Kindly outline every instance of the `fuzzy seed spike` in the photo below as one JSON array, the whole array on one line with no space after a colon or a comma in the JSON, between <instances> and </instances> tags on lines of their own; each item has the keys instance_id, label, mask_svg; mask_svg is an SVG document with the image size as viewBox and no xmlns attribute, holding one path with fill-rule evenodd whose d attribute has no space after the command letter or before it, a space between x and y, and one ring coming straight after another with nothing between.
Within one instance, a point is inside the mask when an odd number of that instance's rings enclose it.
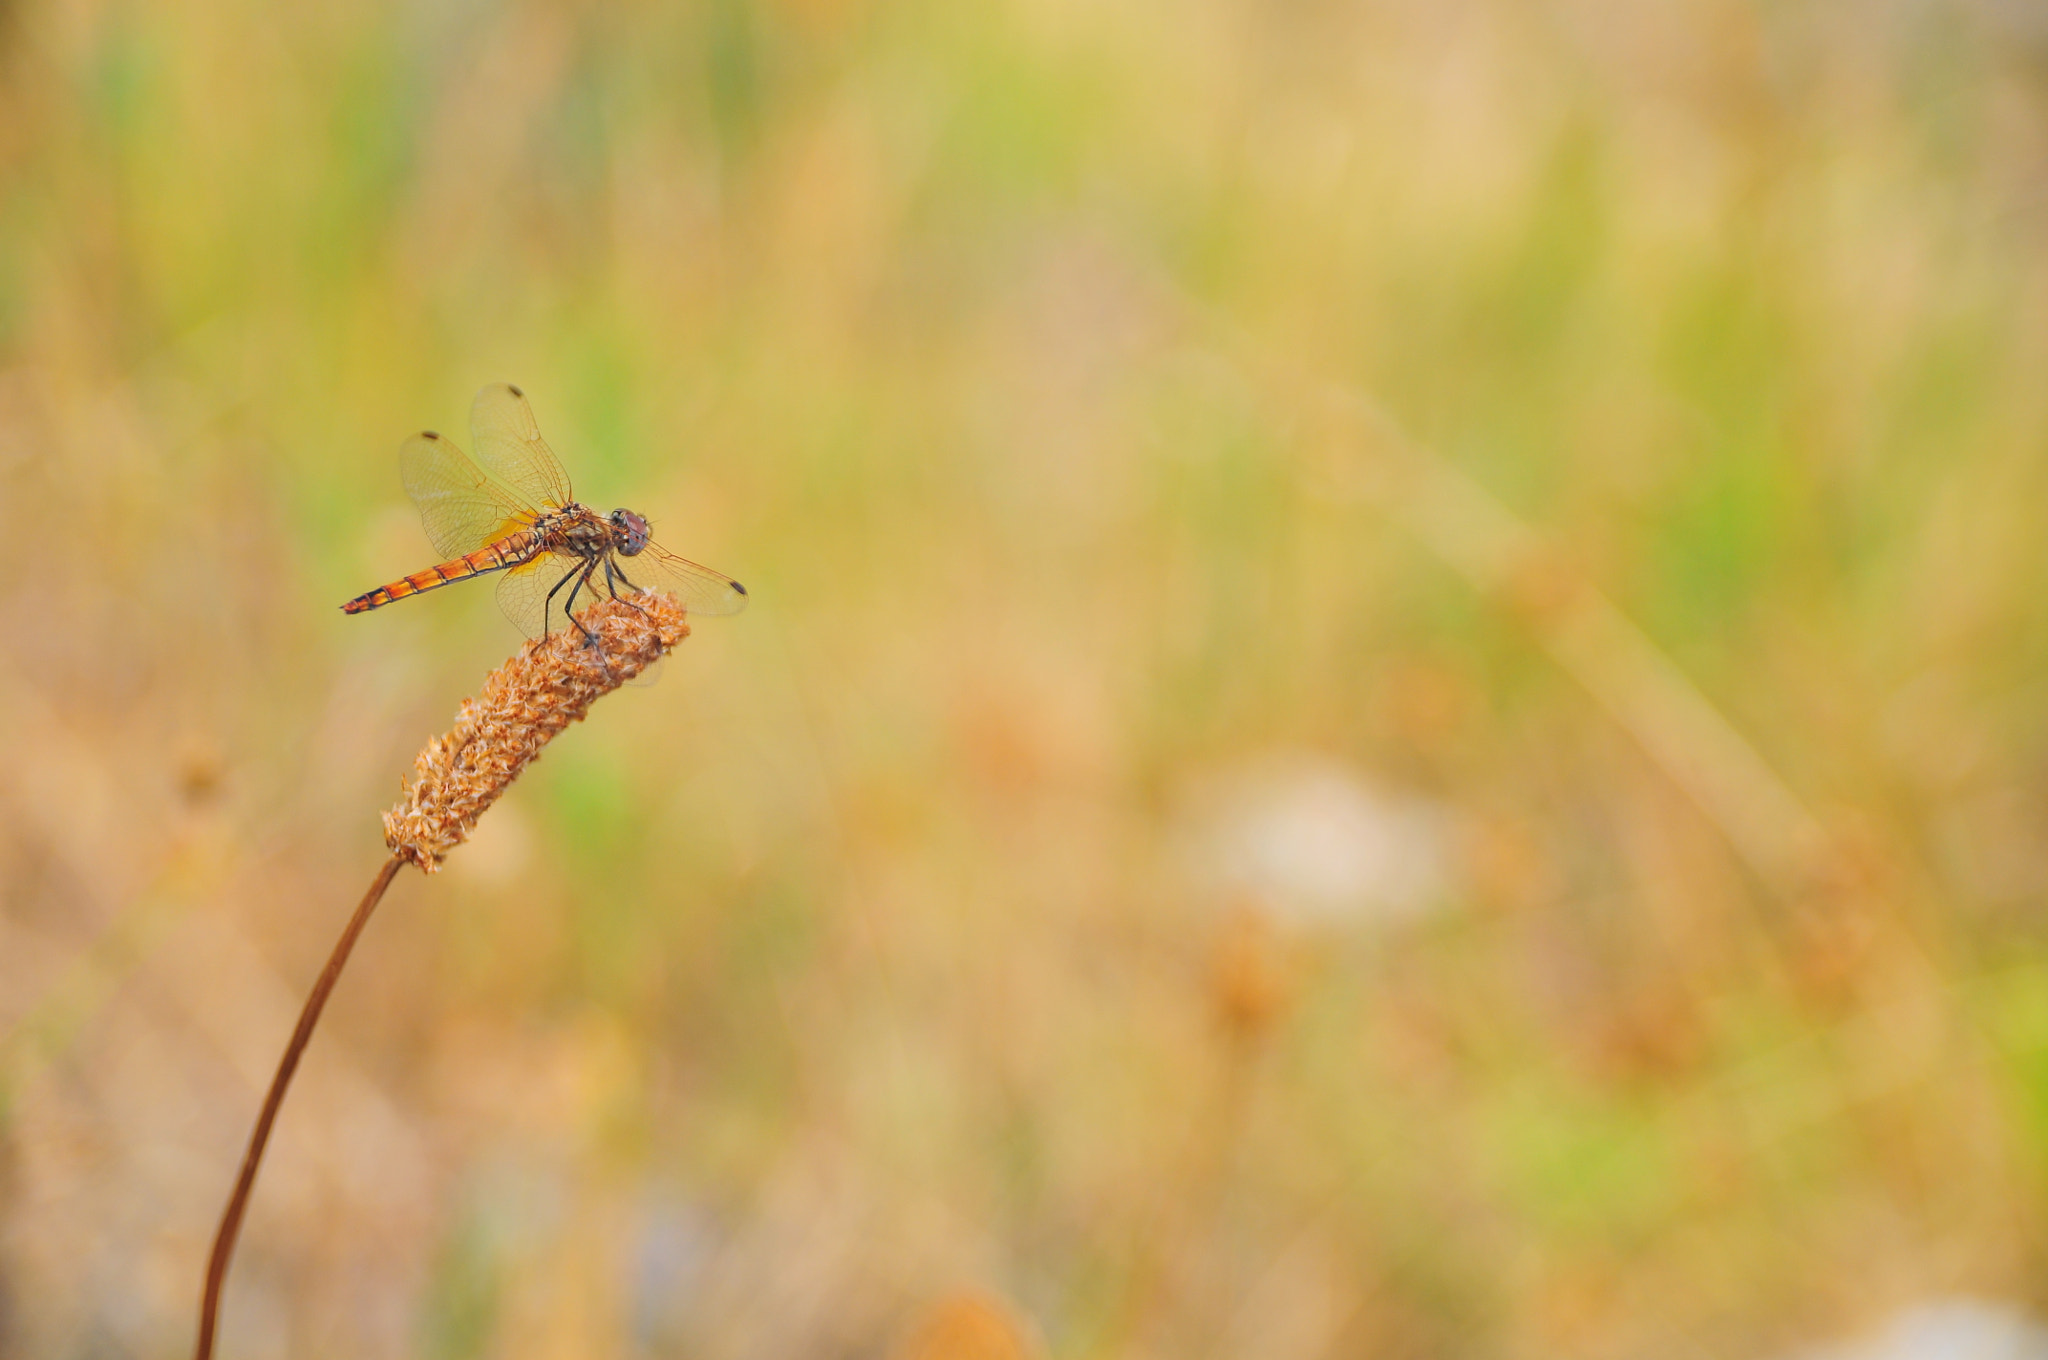
<instances>
[{"instance_id":1,"label":"fuzzy seed spike","mask_svg":"<svg viewBox=\"0 0 2048 1360\"><path fill-rule=\"evenodd\" d=\"M647 670L690 634L685 608L666 593L644 592L628 598L601 600L578 615L589 636L572 628L529 643L488 677L478 697L462 701L452 730L431 740L417 758L401 802L382 815L387 846L397 855L430 873L470 834L479 818L555 736L586 715L591 703Z\"/></svg>"}]
</instances>

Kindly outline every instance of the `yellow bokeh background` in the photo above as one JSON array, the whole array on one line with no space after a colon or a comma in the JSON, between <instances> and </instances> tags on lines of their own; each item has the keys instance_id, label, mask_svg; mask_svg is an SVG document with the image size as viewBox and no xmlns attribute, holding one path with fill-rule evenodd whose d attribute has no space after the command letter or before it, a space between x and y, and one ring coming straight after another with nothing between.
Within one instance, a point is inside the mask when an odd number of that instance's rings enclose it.
<instances>
[{"instance_id":1,"label":"yellow bokeh background","mask_svg":"<svg viewBox=\"0 0 2048 1360\"><path fill-rule=\"evenodd\" d=\"M0 1356L183 1355L213 1223L299 999L383 853L378 822L416 751L518 641L478 583L346 617L341 601L432 562L394 453L422 425L458 433L479 385L518 382L591 505L647 513L661 543L746 581L754 599L557 741L438 876L402 875L343 980L281 1120L227 1291L223 1356L1767 1357L1867 1332L1916 1300L2048 1306L2048 896L2048 26L2025 4L1314 0L255 5L22 0L0 9L0 1053Z\"/></svg>"}]
</instances>

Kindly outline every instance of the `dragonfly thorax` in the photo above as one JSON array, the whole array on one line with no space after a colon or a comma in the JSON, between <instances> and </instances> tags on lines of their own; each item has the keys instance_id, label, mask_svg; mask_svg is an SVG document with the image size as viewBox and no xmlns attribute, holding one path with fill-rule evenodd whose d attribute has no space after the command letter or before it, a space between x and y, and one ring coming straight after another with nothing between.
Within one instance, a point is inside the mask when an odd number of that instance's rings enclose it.
<instances>
[{"instance_id":1,"label":"dragonfly thorax","mask_svg":"<svg viewBox=\"0 0 2048 1360\"><path fill-rule=\"evenodd\" d=\"M608 518L613 529L615 550L622 556L635 556L647 545L650 535L649 527L644 517L627 509L622 508L614 510Z\"/></svg>"}]
</instances>

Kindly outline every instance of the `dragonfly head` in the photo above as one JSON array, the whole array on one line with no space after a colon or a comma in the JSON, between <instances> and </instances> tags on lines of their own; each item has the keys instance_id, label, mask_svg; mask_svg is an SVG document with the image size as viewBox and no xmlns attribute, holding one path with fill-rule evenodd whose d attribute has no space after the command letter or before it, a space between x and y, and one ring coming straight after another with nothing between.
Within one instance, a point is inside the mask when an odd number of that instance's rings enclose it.
<instances>
[{"instance_id":1,"label":"dragonfly head","mask_svg":"<svg viewBox=\"0 0 2048 1360\"><path fill-rule=\"evenodd\" d=\"M630 510L621 508L613 511L608 518L613 530L615 551L624 556L637 555L649 542L649 527L644 517Z\"/></svg>"}]
</instances>

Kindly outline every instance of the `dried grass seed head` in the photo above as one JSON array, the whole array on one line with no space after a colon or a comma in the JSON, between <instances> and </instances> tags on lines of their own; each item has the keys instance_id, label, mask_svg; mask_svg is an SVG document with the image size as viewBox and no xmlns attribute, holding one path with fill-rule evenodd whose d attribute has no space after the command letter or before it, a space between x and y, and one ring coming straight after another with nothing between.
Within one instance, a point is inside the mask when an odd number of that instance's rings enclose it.
<instances>
[{"instance_id":1,"label":"dried grass seed head","mask_svg":"<svg viewBox=\"0 0 2048 1360\"><path fill-rule=\"evenodd\" d=\"M664 592L643 592L627 598L601 600L579 614L587 635L572 628L529 643L488 677L478 697L462 701L453 729L431 740L417 758L402 800L382 817L389 849L430 873L470 834L479 818L553 737L584 716L594 701L644 672L690 634L684 606Z\"/></svg>"}]
</instances>

